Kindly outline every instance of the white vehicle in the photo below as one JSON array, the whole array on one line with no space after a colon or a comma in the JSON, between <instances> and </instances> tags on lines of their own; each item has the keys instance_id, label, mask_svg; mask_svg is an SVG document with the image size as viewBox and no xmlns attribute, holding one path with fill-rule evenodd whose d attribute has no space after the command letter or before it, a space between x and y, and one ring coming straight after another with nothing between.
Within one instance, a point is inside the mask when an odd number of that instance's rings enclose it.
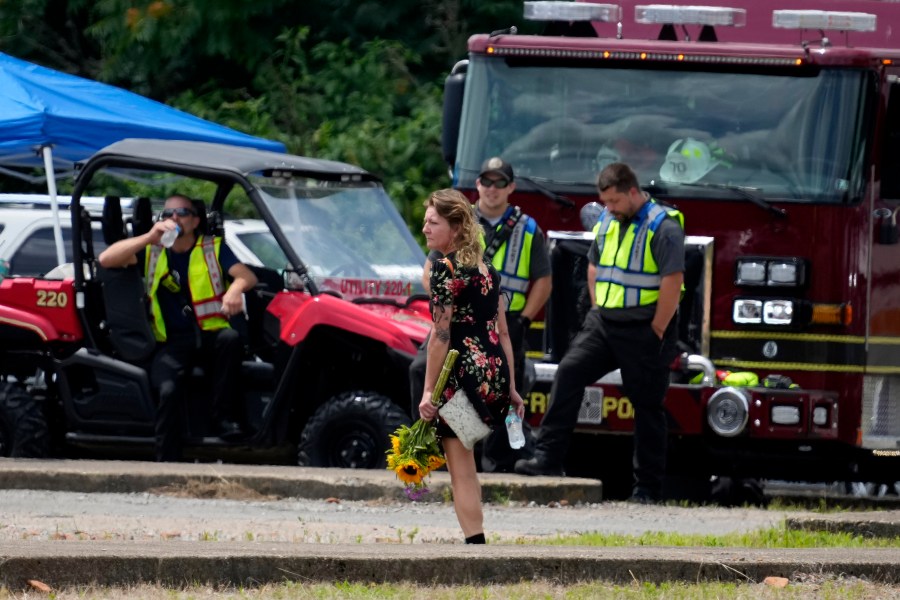
<instances>
[{"instance_id":1,"label":"white vehicle","mask_svg":"<svg viewBox=\"0 0 900 600\"><path fill-rule=\"evenodd\" d=\"M0 194L0 260L6 268L5 274L15 276L58 278L72 275L70 271L58 264L53 231L54 222L49 196L40 194ZM254 219L225 220L225 241L242 263L282 270L287 264L287 260L271 233L262 220ZM60 221L67 261L72 261L71 238L71 220L68 213L70 202L70 196L59 196ZM81 204L94 219L102 216L104 197L82 197ZM92 222L94 252L98 254L107 246L102 231L100 221ZM123 211L128 212L132 209L132 199L123 197L121 204Z\"/></svg>"},{"instance_id":2,"label":"white vehicle","mask_svg":"<svg viewBox=\"0 0 900 600\"><path fill-rule=\"evenodd\" d=\"M0 194L0 258L10 275L43 277L58 265L53 227L54 219L49 195L37 194ZM68 214L70 196L59 196L60 221L67 261L71 261L71 220ZM82 198L82 205L92 216L101 217L104 198L95 197ZM94 250L98 252L106 247L99 222L92 223ZM130 207L130 200L125 200L122 207Z\"/></svg>"}]
</instances>

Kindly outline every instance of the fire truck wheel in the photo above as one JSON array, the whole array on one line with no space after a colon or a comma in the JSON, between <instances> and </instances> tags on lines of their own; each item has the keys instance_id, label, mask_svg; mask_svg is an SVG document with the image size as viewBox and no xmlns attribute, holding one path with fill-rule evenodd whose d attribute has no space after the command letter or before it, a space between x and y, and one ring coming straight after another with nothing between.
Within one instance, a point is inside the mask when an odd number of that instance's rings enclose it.
<instances>
[{"instance_id":1,"label":"fire truck wheel","mask_svg":"<svg viewBox=\"0 0 900 600\"><path fill-rule=\"evenodd\" d=\"M411 423L409 417L387 397L371 392L358 391L341 394L332 398L317 409L307 423L302 433L298 448L298 464L302 466L382 469L386 467L386 452L389 448L389 437L402 425Z\"/></svg>"},{"instance_id":2,"label":"fire truck wheel","mask_svg":"<svg viewBox=\"0 0 900 600\"><path fill-rule=\"evenodd\" d=\"M47 456L48 440L48 429L46 420L41 410L41 406L16 383L5 382L0 387L0 456L13 457L41 458Z\"/></svg>"}]
</instances>

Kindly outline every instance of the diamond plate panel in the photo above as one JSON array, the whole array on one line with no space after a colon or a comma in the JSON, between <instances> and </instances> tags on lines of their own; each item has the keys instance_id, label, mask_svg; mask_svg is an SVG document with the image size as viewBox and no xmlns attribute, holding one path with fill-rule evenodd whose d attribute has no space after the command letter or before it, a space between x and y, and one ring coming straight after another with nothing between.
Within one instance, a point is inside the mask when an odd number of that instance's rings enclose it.
<instances>
[{"instance_id":1,"label":"diamond plate panel","mask_svg":"<svg viewBox=\"0 0 900 600\"><path fill-rule=\"evenodd\" d=\"M603 389L590 387L585 389L583 399L578 416L578 422L584 424L600 424L602 420Z\"/></svg>"},{"instance_id":2,"label":"diamond plate panel","mask_svg":"<svg viewBox=\"0 0 900 600\"><path fill-rule=\"evenodd\" d=\"M864 378L862 427L863 433L863 446L867 448L886 448L895 449L900 447L900 377L894 376L868 376Z\"/></svg>"}]
</instances>

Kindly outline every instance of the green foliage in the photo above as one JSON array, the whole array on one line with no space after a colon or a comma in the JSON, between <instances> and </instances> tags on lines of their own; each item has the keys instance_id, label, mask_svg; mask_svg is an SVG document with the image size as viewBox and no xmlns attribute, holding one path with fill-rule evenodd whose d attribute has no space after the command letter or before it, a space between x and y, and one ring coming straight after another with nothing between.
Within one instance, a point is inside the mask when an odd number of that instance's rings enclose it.
<instances>
[{"instance_id":1,"label":"green foliage","mask_svg":"<svg viewBox=\"0 0 900 600\"><path fill-rule=\"evenodd\" d=\"M88 0L69 0L65 2L56 2L49 0L0 0L0 50L15 56L70 73L79 73L94 77L99 67L97 46L84 32L89 23L88 9L92 3Z\"/></svg>"},{"instance_id":2,"label":"green foliage","mask_svg":"<svg viewBox=\"0 0 900 600\"><path fill-rule=\"evenodd\" d=\"M420 81L411 71L420 58L394 41L374 40L355 50L348 42L309 44L309 30L300 28L282 32L277 38L278 48L259 68L252 87L265 91L254 97L243 91L212 89L208 93L186 92L175 99L174 105L202 117L248 132L284 142L291 153L343 161L358 165L381 177L389 194L414 233L418 234L424 213L423 202L431 190L449 185L440 151L441 89L433 83Z\"/></svg>"},{"instance_id":3,"label":"green foliage","mask_svg":"<svg viewBox=\"0 0 900 600\"><path fill-rule=\"evenodd\" d=\"M126 83L129 89L154 97L164 97L180 89L208 80L239 82L246 79L253 68L271 49L271 40L281 26L278 15L288 2L284 0L245 2L241 0L142 0L98 0L90 10L92 24L85 31L103 50L104 59L100 73L102 80Z\"/></svg>"},{"instance_id":4,"label":"green foliage","mask_svg":"<svg viewBox=\"0 0 900 600\"><path fill-rule=\"evenodd\" d=\"M430 191L450 184L441 156L440 137L443 80L452 65L464 56L468 36L514 25L522 27L521 0L496 0L487 3L465 0L310 0L299 6L286 0L36 0L0 0L0 50L47 66L112 83L244 132L284 142L290 152L354 163L380 176L408 224L421 242L422 203ZM244 209L239 199L228 206L239 215Z\"/></svg>"}]
</instances>

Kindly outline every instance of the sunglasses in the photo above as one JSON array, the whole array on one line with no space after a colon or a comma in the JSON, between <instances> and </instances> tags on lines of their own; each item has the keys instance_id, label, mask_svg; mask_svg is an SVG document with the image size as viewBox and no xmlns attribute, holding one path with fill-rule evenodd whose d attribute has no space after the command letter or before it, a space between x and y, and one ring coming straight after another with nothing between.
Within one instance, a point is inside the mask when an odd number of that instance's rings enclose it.
<instances>
[{"instance_id":1,"label":"sunglasses","mask_svg":"<svg viewBox=\"0 0 900 600\"><path fill-rule=\"evenodd\" d=\"M161 218L166 219L170 218L174 215L180 217L197 216L197 212L189 208L181 207L176 208L169 208L162 210L161 214Z\"/></svg>"},{"instance_id":2,"label":"sunglasses","mask_svg":"<svg viewBox=\"0 0 900 600\"><path fill-rule=\"evenodd\" d=\"M479 181L482 186L487 188L494 187L498 189L503 189L507 187L510 182L505 179L491 179L484 177L480 177Z\"/></svg>"}]
</instances>

